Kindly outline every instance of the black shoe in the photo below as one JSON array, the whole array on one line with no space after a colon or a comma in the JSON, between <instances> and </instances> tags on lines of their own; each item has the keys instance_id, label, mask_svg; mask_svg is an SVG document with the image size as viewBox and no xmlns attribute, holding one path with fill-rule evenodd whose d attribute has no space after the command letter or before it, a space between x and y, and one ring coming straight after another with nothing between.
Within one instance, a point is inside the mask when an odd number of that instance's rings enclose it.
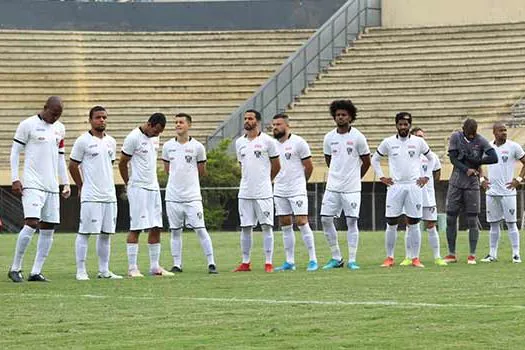
<instances>
[{"instance_id":1,"label":"black shoe","mask_svg":"<svg viewBox=\"0 0 525 350\"><path fill-rule=\"evenodd\" d=\"M30 275L28 279L28 281L41 282L49 282L49 281L43 274L39 273L39 274Z\"/></svg>"},{"instance_id":2,"label":"black shoe","mask_svg":"<svg viewBox=\"0 0 525 350\"><path fill-rule=\"evenodd\" d=\"M216 266L214 264L211 264L208 266L208 270L209 274L218 274L219 272L217 270Z\"/></svg>"},{"instance_id":3,"label":"black shoe","mask_svg":"<svg viewBox=\"0 0 525 350\"><path fill-rule=\"evenodd\" d=\"M9 270L8 273L8 278L14 282L16 283L20 283L24 281L24 277L23 276L22 271L13 271Z\"/></svg>"},{"instance_id":4,"label":"black shoe","mask_svg":"<svg viewBox=\"0 0 525 350\"><path fill-rule=\"evenodd\" d=\"M173 266L170 271L170 272L175 273L182 273L183 271L181 267L177 266Z\"/></svg>"}]
</instances>

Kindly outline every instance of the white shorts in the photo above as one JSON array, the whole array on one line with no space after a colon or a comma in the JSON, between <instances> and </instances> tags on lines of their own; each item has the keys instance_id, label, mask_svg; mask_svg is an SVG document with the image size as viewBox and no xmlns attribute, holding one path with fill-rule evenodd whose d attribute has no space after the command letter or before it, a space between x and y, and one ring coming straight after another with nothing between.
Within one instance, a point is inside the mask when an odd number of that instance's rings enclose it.
<instances>
[{"instance_id":1,"label":"white shorts","mask_svg":"<svg viewBox=\"0 0 525 350\"><path fill-rule=\"evenodd\" d=\"M162 228L162 207L160 191L156 190L148 190L136 187L129 187L127 191L128 195L130 218L130 231L144 230L156 227Z\"/></svg>"},{"instance_id":2,"label":"white shorts","mask_svg":"<svg viewBox=\"0 0 525 350\"><path fill-rule=\"evenodd\" d=\"M80 216L79 233L84 234L115 233L117 214L117 202L110 203L94 202L81 202Z\"/></svg>"},{"instance_id":3,"label":"white shorts","mask_svg":"<svg viewBox=\"0 0 525 350\"><path fill-rule=\"evenodd\" d=\"M238 203L239 207L240 225L242 227L253 227L257 226L257 224L273 226L274 222L274 209L273 198L261 199L243 199L239 198Z\"/></svg>"},{"instance_id":4,"label":"white shorts","mask_svg":"<svg viewBox=\"0 0 525 350\"><path fill-rule=\"evenodd\" d=\"M413 218L422 218L423 211L422 208L422 188L415 183L404 184L396 183L387 188L385 218L395 218L404 214L408 217Z\"/></svg>"},{"instance_id":5,"label":"white shorts","mask_svg":"<svg viewBox=\"0 0 525 350\"><path fill-rule=\"evenodd\" d=\"M278 197L274 197L274 200L276 216L286 216L290 215L301 216L308 216L308 199L306 195L301 195L288 198Z\"/></svg>"},{"instance_id":6,"label":"white shorts","mask_svg":"<svg viewBox=\"0 0 525 350\"><path fill-rule=\"evenodd\" d=\"M513 223L517 222L517 203L516 196L492 196L486 195L486 216L487 222L491 223L498 222L504 220L508 223Z\"/></svg>"},{"instance_id":7,"label":"white shorts","mask_svg":"<svg viewBox=\"0 0 525 350\"><path fill-rule=\"evenodd\" d=\"M422 220L427 221L437 221L437 207L435 206L431 206L433 207L423 207L422 218Z\"/></svg>"},{"instance_id":8,"label":"white shorts","mask_svg":"<svg viewBox=\"0 0 525 350\"><path fill-rule=\"evenodd\" d=\"M193 229L205 228L205 224L202 201L178 202L166 201L166 210L169 222L170 229L179 229L185 227Z\"/></svg>"},{"instance_id":9,"label":"white shorts","mask_svg":"<svg viewBox=\"0 0 525 350\"><path fill-rule=\"evenodd\" d=\"M342 193L338 192L334 192L327 190L324 193L322 201L321 211L320 216L326 216L339 217L343 210L345 215L347 217L359 218L361 199L361 192Z\"/></svg>"},{"instance_id":10,"label":"white shorts","mask_svg":"<svg viewBox=\"0 0 525 350\"><path fill-rule=\"evenodd\" d=\"M56 224L60 224L60 198L58 193L54 193L33 189L24 189L22 193L22 202L24 214L24 218L36 218L43 222Z\"/></svg>"}]
</instances>

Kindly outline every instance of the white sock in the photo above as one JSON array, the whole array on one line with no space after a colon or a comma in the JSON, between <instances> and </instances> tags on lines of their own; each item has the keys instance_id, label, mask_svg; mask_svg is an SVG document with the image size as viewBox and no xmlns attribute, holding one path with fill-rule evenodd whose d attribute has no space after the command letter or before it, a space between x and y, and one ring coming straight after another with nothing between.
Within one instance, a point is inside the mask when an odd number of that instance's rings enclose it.
<instances>
[{"instance_id":1,"label":"white sock","mask_svg":"<svg viewBox=\"0 0 525 350\"><path fill-rule=\"evenodd\" d=\"M46 259L50 252L52 246L54 229L39 229L39 237L37 247L37 251L31 273L31 275L40 274Z\"/></svg>"},{"instance_id":2,"label":"white sock","mask_svg":"<svg viewBox=\"0 0 525 350\"><path fill-rule=\"evenodd\" d=\"M172 229L171 232L171 252L173 259L173 265L178 267L181 268L182 266L182 232L183 232L182 228L178 229Z\"/></svg>"},{"instance_id":3,"label":"white sock","mask_svg":"<svg viewBox=\"0 0 525 350\"><path fill-rule=\"evenodd\" d=\"M156 243L152 244L148 244L149 251L150 265L150 271L155 271L159 269L160 268L159 261L160 260L161 244L159 243Z\"/></svg>"},{"instance_id":4,"label":"white sock","mask_svg":"<svg viewBox=\"0 0 525 350\"><path fill-rule=\"evenodd\" d=\"M242 229L241 227L240 241L242 253L242 263L250 263L250 258L252 246L252 236L253 228L251 227L243 227Z\"/></svg>"},{"instance_id":5,"label":"white sock","mask_svg":"<svg viewBox=\"0 0 525 350\"><path fill-rule=\"evenodd\" d=\"M309 224L308 223L306 224L298 227L302 235L303 240L308 251L310 261L317 261L315 246L314 236Z\"/></svg>"},{"instance_id":6,"label":"white sock","mask_svg":"<svg viewBox=\"0 0 525 350\"><path fill-rule=\"evenodd\" d=\"M19 233L16 245L14 257L13 262L11 266L11 271L20 271L22 268L23 258L26 250L29 244L36 229L33 228L25 224Z\"/></svg>"},{"instance_id":7,"label":"white sock","mask_svg":"<svg viewBox=\"0 0 525 350\"><path fill-rule=\"evenodd\" d=\"M75 244L77 273L86 273L86 261L88 249L88 243L89 235L83 234L77 234Z\"/></svg>"},{"instance_id":8,"label":"white sock","mask_svg":"<svg viewBox=\"0 0 525 350\"><path fill-rule=\"evenodd\" d=\"M431 247L434 259L439 259L441 258L440 249L440 245L439 234L437 230L436 226L432 227L432 228L428 229L428 236L429 244Z\"/></svg>"},{"instance_id":9,"label":"white sock","mask_svg":"<svg viewBox=\"0 0 525 350\"><path fill-rule=\"evenodd\" d=\"M133 270L137 270L138 268L137 263L137 259L139 250L139 246L138 243L127 243L127 248L128 264L128 268L130 271Z\"/></svg>"},{"instance_id":10,"label":"white sock","mask_svg":"<svg viewBox=\"0 0 525 350\"><path fill-rule=\"evenodd\" d=\"M272 264L273 259L274 239L273 230L272 226L266 225L261 225L262 232L263 236L263 243L265 255L265 263L268 264Z\"/></svg>"},{"instance_id":11,"label":"white sock","mask_svg":"<svg viewBox=\"0 0 525 350\"><path fill-rule=\"evenodd\" d=\"M520 240L518 228L516 223L507 223L509 240L511 244L512 250L512 255L520 255Z\"/></svg>"},{"instance_id":12,"label":"white sock","mask_svg":"<svg viewBox=\"0 0 525 350\"><path fill-rule=\"evenodd\" d=\"M385 234L385 247L387 255L387 257L394 257L395 246L397 238L397 231L398 225L391 225L387 224L387 226Z\"/></svg>"},{"instance_id":13,"label":"white sock","mask_svg":"<svg viewBox=\"0 0 525 350\"><path fill-rule=\"evenodd\" d=\"M421 232L419 223L411 225L407 225L408 233L412 247L412 258L419 258L421 245Z\"/></svg>"},{"instance_id":14,"label":"white sock","mask_svg":"<svg viewBox=\"0 0 525 350\"><path fill-rule=\"evenodd\" d=\"M405 254L406 258L412 259L413 257L413 249L412 244L408 231L408 224L405 231Z\"/></svg>"},{"instance_id":15,"label":"white sock","mask_svg":"<svg viewBox=\"0 0 525 350\"><path fill-rule=\"evenodd\" d=\"M356 257L359 239L358 220L357 218L346 218L348 228L347 235L348 246L349 252L348 262L356 262Z\"/></svg>"},{"instance_id":16,"label":"white sock","mask_svg":"<svg viewBox=\"0 0 525 350\"><path fill-rule=\"evenodd\" d=\"M96 249L99 260L99 272L104 274L109 272L110 251L111 249L111 236L108 234L102 234L102 233L97 236Z\"/></svg>"},{"instance_id":17,"label":"white sock","mask_svg":"<svg viewBox=\"0 0 525 350\"><path fill-rule=\"evenodd\" d=\"M490 238L489 255L496 258L497 257L498 245L500 234L500 226L499 222L495 223L490 223L490 232L489 230Z\"/></svg>"},{"instance_id":18,"label":"white sock","mask_svg":"<svg viewBox=\"0 0 525 350\"><path fill-rule=\"evenodd\" d=\"M342 256L339 245L337 232L335 226L333 217L321 216L321 221L325 237L331 251L332 258L338 261L342 260Z\"/></svg>"},{"instance_id":19,"label":"white sock","mask_svg":"<svg viewBox=\"0 0 525 350\"><path fill-rule=\"evenodd\" d=\"M285 253L285 258L287 263L293 264L295 263L294 259L295 245L295 236L292 225L286 225L288 226L283 226L281 227L283 232L283 242Z\"/></svg>"},{"instance_id":20,"label":"white sock","mask_svg":"<svg viewBox=\"0 0 525 350\"><path fill-rule=\"evenodd\" d=\"M213 249L211 238L206 228L200 228L195 230L195 231L199 237L200 241L201 247L207 259L207 264L210 265L212 264L215 265Z\"/></svg>"}]
</instances>

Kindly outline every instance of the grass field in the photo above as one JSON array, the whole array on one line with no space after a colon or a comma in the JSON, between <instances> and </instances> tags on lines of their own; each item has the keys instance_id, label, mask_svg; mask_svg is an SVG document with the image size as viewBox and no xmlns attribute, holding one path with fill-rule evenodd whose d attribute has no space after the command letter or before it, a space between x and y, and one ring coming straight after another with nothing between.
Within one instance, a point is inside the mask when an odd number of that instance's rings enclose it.
<instances>
[{"instance_id":1,"label":"grass field","mask_svg":"<svg viewBox=\"0 0 525 350\"><path fill-rule=\"evenodd\" d=\"M524 346L525 305L524 294L524 265L512 265L506 235L500 244L500 261L495 264L470 266L466 264L466 234L459 236L460 263L444 268L433 266L427 239L423 240L422 261L428 265L426 269L404 268L383 269L378 266L384 257L383 232L362 232L359 254L360 272L343 269L310 273L304 272L307 256L298 233L297 272L267 274L263 272L263 256L261 234L255 234L252 273L230 273L239 261L240 251L237 233L211 233L220 275L208 275L198 241L193 232L184 232L184 272L173 278L146 277L141 279L75 281L74 234L57 234L53 249L44 270L51 283L12 283L7 280L6 272L12 258L16 235L0 235L0 349L32 348L157 349L465 349L510 349ZM117 234L113 240L111 268L115 273L126 274L125 234ZM323 264L328 258L328 249L322 233L316 235L319 261ZM90 239L88 263L90 275L94 278L96 271L95 238ZM162 265L169 268L171 264L168 235L163 235ZM149 264L145 240L142 236L139 262L144 273ZM282 263L283 257L281 233L277 233L275 263ZM25 259L25 271L30 270L36 245L36 236ZM482 232L478 255L487 253L488 234ZM398 259L402 257L402 240L400 236L397 247ZM340 234L341 244L345 247L344 234ZM442 236L442 253L445 244Z\"/></svg>"}]
</instances>

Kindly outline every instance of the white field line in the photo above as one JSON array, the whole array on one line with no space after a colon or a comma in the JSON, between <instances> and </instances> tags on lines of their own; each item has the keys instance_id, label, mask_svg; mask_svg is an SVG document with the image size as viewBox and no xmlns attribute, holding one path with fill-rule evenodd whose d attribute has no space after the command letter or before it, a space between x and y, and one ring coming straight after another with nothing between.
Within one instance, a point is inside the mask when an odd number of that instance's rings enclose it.
<instances>
[{"instance_id":1,"label":"white field line","mask_svg":"<svg viewBox=\"0 0 525 350\"><path fill-rule=\"evenodd\" d=\"M223 303L228 304L237 303L281 305L283 304L296 305L342 306L361 306L407 308L445 308L468 309L508 309L525 310L525 305L500 305L478 304L460 304L456 303L452 304L405 302L383 300L369 301L352 301L334 300L330 301L314 300L286 300L264 299L234 298L193 297L175 297L167 299L173 299L200 302L204 302ZM80 298L89 299L103 299L140 300L165 300L167 297L160 296L156 297L140 296L125 296L85 294L78 295L66 294L6 293L0 293L0 297L11 297L52 298L65 298L76 299Z\"/></svg>"}]
</instances>

